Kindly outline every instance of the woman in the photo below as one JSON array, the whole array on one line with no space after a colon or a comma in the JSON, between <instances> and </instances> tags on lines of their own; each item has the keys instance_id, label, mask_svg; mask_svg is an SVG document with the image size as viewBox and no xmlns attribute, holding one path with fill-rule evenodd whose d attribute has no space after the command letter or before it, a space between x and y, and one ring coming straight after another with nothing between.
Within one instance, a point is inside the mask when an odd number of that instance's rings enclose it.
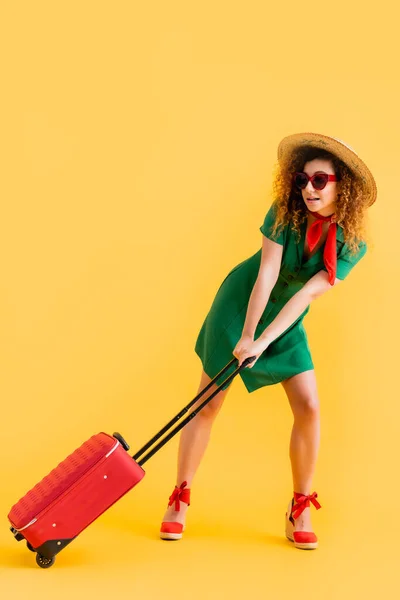
<instances>
[{"instance_id":1,"label":"woman","mask_svg":"<svg viewBox=\"0 0 400 600\"><path fill-rule=\"evenodd\" d=\"M310 512L311 504L320 509L316 493L311 494L312 479L316 463L320 437L319 406L315 373L303 321L311 302L344 279L366 252L364 225L366 209L376 200L376 187L372 174L355 152L337 139L313 133L288 135L278 146L278 167L273 186L274 201L260 229L262 233L262 248L254 255L233 268L222 283L199 333L195 348L203 364L199 393L235 355L241 365L247 357L256 356L255 360L239 373L249 393L261 387L281 383L295 417L290 442L290 455L294 492L286 514L286 536L299 549L314 549L319 543L312 529ZM177 483L169 501L160 532L161 539L178 539L182 537L192 481L208 443L213 422L221 407L229 388L228 383L182 431L179 446ZM210 387L210 393L216 389L218 383Z\"/></svg>"}]
</instances>

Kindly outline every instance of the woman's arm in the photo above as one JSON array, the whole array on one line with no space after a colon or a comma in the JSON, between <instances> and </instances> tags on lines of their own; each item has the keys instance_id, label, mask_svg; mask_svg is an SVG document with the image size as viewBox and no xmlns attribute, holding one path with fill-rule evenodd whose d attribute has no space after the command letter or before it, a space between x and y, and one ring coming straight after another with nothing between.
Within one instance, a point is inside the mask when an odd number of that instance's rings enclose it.
<instances>
[{"instance_id":1,"label":"woman's arm","mask_svg":"<svg viewBox=\"0 0 400 600\"><path fill-rule=\"evenodd\" d=\"M304 311L312 301L339 283L340 279L335 279L334 286L331 286L328 279L328 275L326 271L320 271L307 282L302 289L298 292L287 302L273 321L265 329L257 341L264 343L268 346L278 337L287 330Z\"/></svg>"},{"instance_id":2,"label":"woman's arm","mask_svg":"<svg viewBox=\"0 0 400 600\"><path fill-rule=\"evenodd\" d=\"M283 246L280 244L271 240L263 235L262 244L262 252L259 272L250 297L247 310L246 317L242 333L242 337L249 337L254 338L255 331L260 318L268 302L271 292L275 285L278 278L282 260L283 250Z\"/></svg>"}]
</instances>

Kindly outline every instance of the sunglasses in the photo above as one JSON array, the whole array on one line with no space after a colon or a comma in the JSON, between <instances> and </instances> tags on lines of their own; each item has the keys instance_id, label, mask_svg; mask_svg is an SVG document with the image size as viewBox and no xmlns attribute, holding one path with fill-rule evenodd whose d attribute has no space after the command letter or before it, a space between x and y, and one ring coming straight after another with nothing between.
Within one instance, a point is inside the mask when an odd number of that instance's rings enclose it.
<instances>
[{"instance_id":1,"label":"sunglasses","mask_svg":"<svg viewBox=\"0 0 400 600\"><path fill-rule=\"evenodd\" d=\"M325 173L316 173L310 177L307 173L303 172L297 172L294 176L294 182L296 186L300 189L305 189L310 180L315 190L320 190L324 189L328 181L337 181L336 176Z\"/></svg>"}]
</instances>

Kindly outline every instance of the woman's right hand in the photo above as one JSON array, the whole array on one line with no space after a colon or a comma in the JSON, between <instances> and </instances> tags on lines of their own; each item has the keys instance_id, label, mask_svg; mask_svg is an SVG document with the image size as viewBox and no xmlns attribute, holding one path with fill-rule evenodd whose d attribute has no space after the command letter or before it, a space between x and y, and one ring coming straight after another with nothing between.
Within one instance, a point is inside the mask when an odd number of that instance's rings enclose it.
<instances>
[{"instance_id":1,"label":"woman's right hand","mask_svg":"<svg viewBox=\"0 0 400 600\"><path fill-rule=\"evenodd\" d=\"M247 350L249 346L251 346L254 342L254 337L249 335L242 335L242 336L237 343L233 351L233 354L237 359L243 351Z\"/></svg>"}]
</instances>

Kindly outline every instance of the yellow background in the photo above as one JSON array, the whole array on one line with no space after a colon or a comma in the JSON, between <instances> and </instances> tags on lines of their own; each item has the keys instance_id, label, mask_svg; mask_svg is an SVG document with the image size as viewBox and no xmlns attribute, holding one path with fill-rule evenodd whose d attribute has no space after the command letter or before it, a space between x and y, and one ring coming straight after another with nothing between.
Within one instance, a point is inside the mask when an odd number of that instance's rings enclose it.
<instances>
[{"instance_id":1,"label":"yellow background","mask_svg":"<svg viewBox=\"0 0 400 600\"><path fill-rule=\"evenodd\" d=\"M195 598L365 598L367 594L398 599L398 446L399 396L397 387L399 323L399 108L398 35L393 3L381 2L371 13L362 2L317 3L215 2L54 2L3 2L1 21L1 229L0 324L1 404L0 586L2 598L46 598L123 597L144 599ZM120 430L135 450L196 394L202 365L194 352L195 339L219 285L231 268L258 250L262 241L259 229L271 201L270 188L277 144L286 134L313 130L341 138L357 150L376 176L379 201L369 210L369 252L344 283L316 302L305 322L316 367L322 411L322 443L314 484L323 508L312 516L321 547L315 552L299 552L284 537L284 514L292 491L288 447L292 416L281 386L266 387L249 395L238 377L215 424L212 441L194 484L184 541L169 545L158 540L159 524L175 480L177 437L147 464L145 480L60 555L51 571L40 571L30 553L9 534L6 516L12 504L76 447L95 432Z\"/></svg>"}]
</instances>

